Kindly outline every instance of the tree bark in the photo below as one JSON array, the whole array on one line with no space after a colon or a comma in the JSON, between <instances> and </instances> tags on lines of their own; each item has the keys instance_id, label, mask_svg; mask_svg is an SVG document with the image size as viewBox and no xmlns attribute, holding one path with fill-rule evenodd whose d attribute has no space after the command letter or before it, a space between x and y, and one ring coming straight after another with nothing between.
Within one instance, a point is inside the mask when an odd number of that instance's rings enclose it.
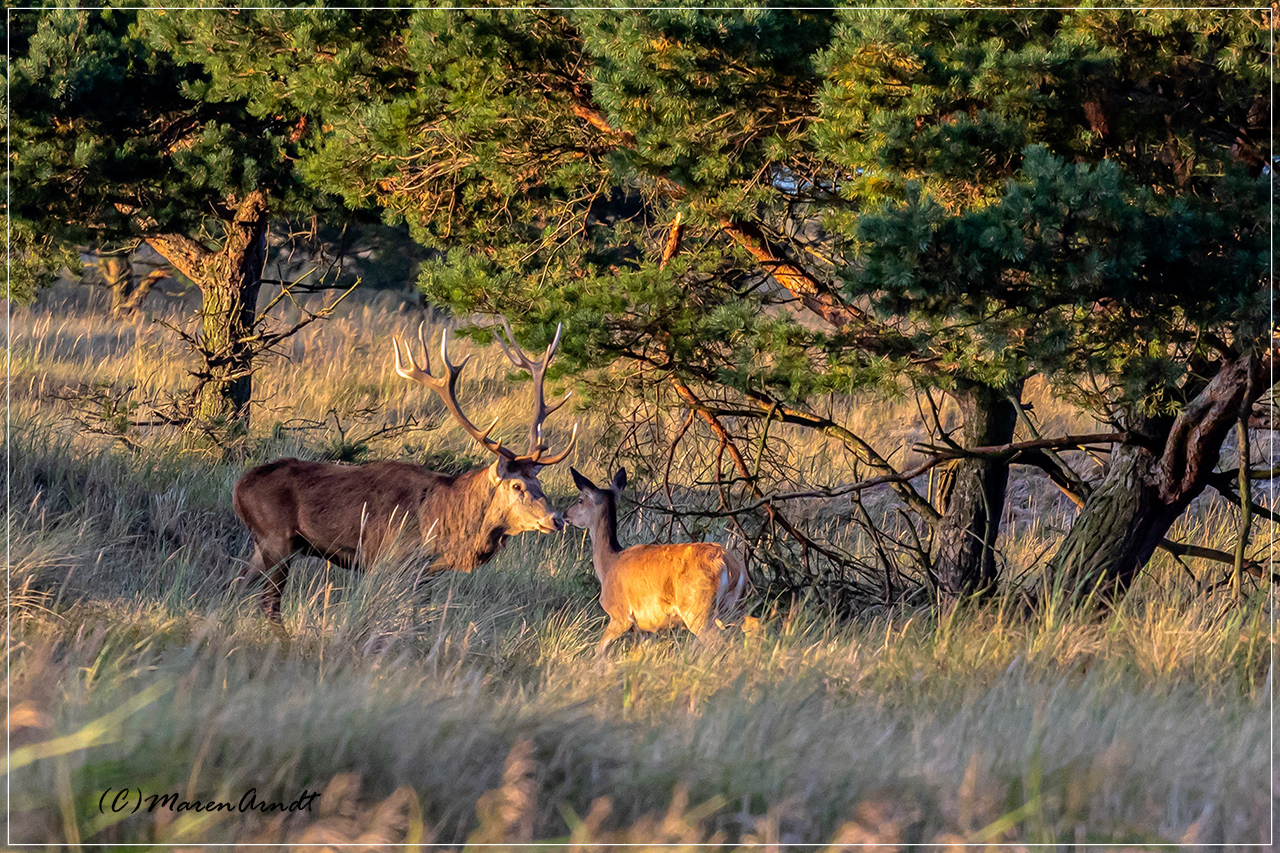
<instances>
[{"instance_id":1,"label":"tree bark","mask_svg":"<svg viewBox=\"0 0 1280 853\"><path fill-rule=\"evenodd\" d=\"M1080 600L1096 590L1102 601L1109 600L1128 589L1140 568L1146 564L1185 505L1168 505L1160 500L1156 474L1157 454L1149 448L1135 445L1114 445L1108 473L1089 497L1051 564L1053 575L1073 600Z\"/></svg>"},{"instance_id":2,"label":"tree bark","mask_svg":"<svg viewBox=\"0 0 1280 853\"><path fill-rule=\"evenodd\" d=\"M201 291L200 328L197 347L205 363L195 374L198 383L193 391L192 433L235 435L248 430L254 356L258 353L252 340L262 273L266 256L266 236L269 212L267 195L256 190L240 201L230 222L226 222L222 248L215 252L182 235L155 235L147 241L175 267L194 281Z\"/></svg>"},{"instance_id":3,"label":"tree bark","mask_svg":"<svg viewBox=\"0 0 1280 853\"><path fill-rule=\"evenodd\" d=\"M133 289L133 267L127 256L119 255L99 257L97 263L98 268L111 295L110 316L114 319L120 319L130 313L131 293Z\"/></svg>"},{"instance_id":4,"label":"tree bark","mask_svg":"<svg viewBox=\"0 0 1280 853\"><path fill-rule=\"evenodd\" d=\"M1113 446L1111 466L1100 484L1094 488L1051 563L1049 577L1075 601L1096 592L1100 603L1107 603L1125 593L1181 513L1206 487L1219 460L1222 443L1242 412L1247 412L1266 387L1263 381L1268 360L1259 353L1251 352L1222 361L1216 374L1175 418L1131 418L1134 433L1147 438L1139 443Z\"/></svg>"},{"instance_id":5,"label":"tree bark","mask_svg":"<svg viewBox=\"0 0 1280 853\"><path fill-rule=\"evenodd\" d=\"M248 428L254 351L249 338L252 334L266 251L267 207L265 194L258 192L252 194L241 204L226 236L222 251L215 255L209 267L209 276L202 286L201 326L204 344L209 353L209 377L200 385L195 414L198 419L211 424L225 424L234 431L242 431Z\"/></svg>"},{"instance_id":6,"label":"tree bark","mask_svg":"<svg viewBox=\"0 0 1280 853\"><path fill-rule=\"evenodd\" d=\"M994 592L998 582L995 547L999 534L1009 473L1008 458L999 459L967 458L958 461L950 468L951 480L941 495L942 516L935 528L934 566L941 596L947 599ZM949 393L961 410L963 421L961 433L963 447L997 446L1012 442L1017 413L1007 391L975 383L967 383ZM1020 394L1020 386L1010 392Z\"/></svg>"}]
</instances>

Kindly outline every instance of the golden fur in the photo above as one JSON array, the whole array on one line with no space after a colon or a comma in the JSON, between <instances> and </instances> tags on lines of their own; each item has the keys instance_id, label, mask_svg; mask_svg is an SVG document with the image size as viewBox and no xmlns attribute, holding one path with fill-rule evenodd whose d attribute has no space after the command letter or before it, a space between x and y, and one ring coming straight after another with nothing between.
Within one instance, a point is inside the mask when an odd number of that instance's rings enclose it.
<instances>
[{"instance_id":1,"label":"golden fur","mask_svg":"<svg viewBox=\"0 0 1280 853\"><path fill-rule=\"evenodd\" d=\"M609 488L601 490L575 470L570 469L581 492L579 502L565 512L565 520L590 532L593 544L593 563L601 585L600 603L611 620L596 650L601 655L612 641L633 627L641 632L652 632L683 625L704 641L715 635L719 618L732 612L751 585L740 561L716 543L657 544L638 545L623 549L618 545L616 533L616 502L625 482L625 471L619 471Z\"/></svg>"}]
</instances>

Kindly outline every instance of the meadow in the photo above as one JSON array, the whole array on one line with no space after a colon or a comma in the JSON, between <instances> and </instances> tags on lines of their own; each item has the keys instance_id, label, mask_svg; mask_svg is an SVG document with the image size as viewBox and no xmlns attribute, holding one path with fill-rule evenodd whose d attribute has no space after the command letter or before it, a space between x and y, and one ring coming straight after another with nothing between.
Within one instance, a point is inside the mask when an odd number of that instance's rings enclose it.
<instances>
[{"instance_id":1,"label":"meadow","mask_svg":"<svg viewBox=\"0 0 1280 853\"><path fill-rule=\"evenodd\" d=\"M233 460L183 450L166 428L142 429L125 441L89 432L61 396L84 383L175 393L185 382L181 344L157 322L108 322L96 295L61 287L12 312L8 504L10 842L90 844L334 843L562 843L586 850L614 844L829 845L977 844L1005 850L1029 844L1254 844L1268 840L1273 809L1271 595L1253 583L1240 603L1212 582L1223 567L1193 563L1194 574L1161 552L1123 604L1102 617L1064 607L1050 592L1033 616L1014 594L940 613L923 603L867 607L849 617L803 599L758 603L763 631L702 648L684 634L623 638L601 662L591 652L605 624L583 534L523 535L477 572L424 575L418 563L386 561L359 575L310 560L295 567L282 612L290 640L273 635L250 595L226 587L248 555L248 537L230 509L230 487L248 465L289 454L321 459L366 444L368 458L405 458L447 468L474 459L462 432L442 421L423 390L393 374L389 337L412 330L423 311L390 294L353 299L333 320L312 325L258 375L254 431ZM1034 589L1043 555L1069 521L1070 509L1030 473L1017 472L1002 552L1008 574ZM480 423L497 415L519 432L528 402L495 348L458 344L477 353L461 392ZM315 791L314 808L285 815L104 807L120 789L196 801L240 801L245 792L282 803ZM904 399L833 401L886 445L910 443L916 407ZM1207 498L1177 525L1177 538L1228 550L1236 532L1234 509ZM613 461L602 414L582 409L554 423L581 422L575 467L602 480ZM840 455L797 433L796 462L839 479ZM623 544L655 538L662 520L631 510L622 519ZM562 507L572 491L566 464L543 473L547 493ZM1083 416L1045 395L1036 410L1066 425ZM175 319L180 308L156 300L155 313ZM414 428L359 441L397 423Z\"/></svg>"}]
</instances>

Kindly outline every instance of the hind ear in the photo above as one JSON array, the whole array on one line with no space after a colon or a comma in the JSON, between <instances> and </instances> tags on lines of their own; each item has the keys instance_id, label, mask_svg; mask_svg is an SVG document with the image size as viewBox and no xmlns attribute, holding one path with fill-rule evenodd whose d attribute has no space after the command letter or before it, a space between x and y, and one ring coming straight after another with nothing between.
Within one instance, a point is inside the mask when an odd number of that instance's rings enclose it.
<instances>
[{"instance_id":1,"label":"hind ear","mask_svg":"<svg viewBox=\"0 0 1280 853\"><path fill-rule=\"evenodd\" d=\"M574 468L570 466L570 472L573 478L575 484L579 489L584 491L589 490L598 490L596 486L587 478Z\"/></svg>"},{"instance_id":2,"label":"hind ear","mask_svg":"<svg viewBox=\"0 0 1280 853\"><path fill-rule=\"evenodd\" d=\"M627 480L627 476L625 468L620 468L614 476L611 484L611 488L614 493L620 495L624 488Z\"/></svg>"}]
</instances>

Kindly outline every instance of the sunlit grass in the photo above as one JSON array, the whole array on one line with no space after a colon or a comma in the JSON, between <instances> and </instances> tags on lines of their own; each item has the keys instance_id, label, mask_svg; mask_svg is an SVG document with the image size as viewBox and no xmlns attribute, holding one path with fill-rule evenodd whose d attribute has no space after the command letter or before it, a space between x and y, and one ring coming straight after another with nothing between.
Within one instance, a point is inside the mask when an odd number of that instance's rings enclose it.
<instances>
[{"instance_id":1,"label":"sunlit grass","mask_svg":"<svg viewBox=\"0 0 1280 853\"><path fill-rule=\"evenodd\" d=\"M74 380L182 386L181 354L164 331L145 324L115 329L80 308L18 312L10 457L11 743L14 841L105 843L482 841L861 843L1189 842L1239 844L1265 839L1269 812L1270 601L1259 591L1238 605L1212 584L1223 569L1192 563L1197 578L1162 556L1122 606L1100 618L1050 597L1033 617L1016 595L950 612L879 606L845 620L804 601L761 604L764 631L704 649L680 633L623 638L602 663L591 654L605 623L582 535L518 536L496 560L471 574L423 575L421 563L386 561L359 575L307 560L296 565L284 602L287 643L269 629L251 593L226 587L247 556L247 537L229 507L230 487L246 464L183 454L161 430L144 436L139 453L76 431L41 394ZM439 413L420 390L390 373L389 335L413 329L412 318L387 304L365 305L314 329L259 378L262 406L247 453L254 459L290 453L317 457L338 438L335 431L289 429L296 420L344 419L368 428L414 416L433 424ZM325 791L313 811L284 821L236 815L100 814L101 791L122 787L233 801L252 786L267 798L289 800L305 788ZM1007 573L1035 588L1034 568L1070 517L1043 485L1019 474L1001 551ZM525 422L525 388L510 395L506 369L491 350L477 350L464 391L480 419L500 414L514 436ZM374 445L374 455L458 459L471 453L461 432L445 425ZM1174 530L1177 538L1226 549L1235 533L1232 510L1206 501ZM906 408L841 401L866 433L902 441L914 422ZM610 461L594 442L608 426L579 411L584 440L574 464L592 472ZM850 474L799 441L791 452L835 478ZM632 515L623 531L624 542L651 537L657 522ZM1077 430L1079 414L1046 399L1036 410ZM568 495L567 473L550 468L544 478L555 498Z\"/></svg>"}]
</instances>

